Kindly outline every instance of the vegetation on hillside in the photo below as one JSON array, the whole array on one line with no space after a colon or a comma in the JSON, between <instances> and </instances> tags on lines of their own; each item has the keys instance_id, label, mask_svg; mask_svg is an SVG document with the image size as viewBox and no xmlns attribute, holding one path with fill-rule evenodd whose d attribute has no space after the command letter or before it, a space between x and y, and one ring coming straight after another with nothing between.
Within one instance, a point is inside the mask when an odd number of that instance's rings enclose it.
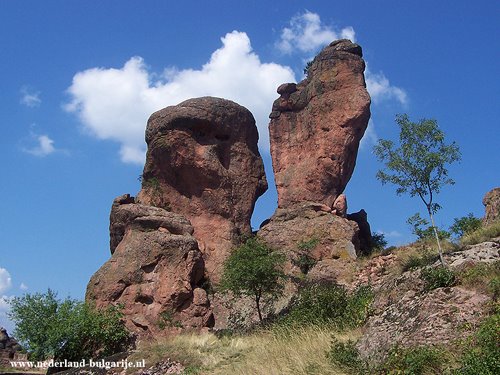
<instances>
[{"instance_id":1,"label":"vegetation on hillside","mask_svg":"<svg viewBox=\"0 0 500 375\"><path fill-rule=\"evenodd\" d=\"M378 171L377 177L383 184L390 183L397 186L396 193L400 195L406 193L412 197L418 196L425 206L431 222L431 227L435 235L441 263L445 265L438 232L434 220L434 214L442 207L435 200L435 196L443 186L455 183L448 175L447 165L460 160L460 154L458 146L454 143L446 144L444 134L439 128L436 120L428 119L423 119L418 122L412 122L406 114L396 116L396 122L400 129L399 144L397 148L393 141L380 139L374 149L375 154L379 160L384 163L385 168Z\"/></svg>"},{"instance_id":2,"label":"vegetation on hillside","mask_svg":"<svg viewBox=\"0 0 500 375\"><path fill-rule=\"evenodd\" d=\"M276 296L282 291L285 275L282 268L285 260L285 256L277 252L272 249L263 242L255 237L251 237L243 244L232 252L225 263L219 287L221 291L229 291L238 296L244 295L252 297L254 299L259 319L262 323L261 300L265 295L271 297Z\"/></svg>"},{"instance_id":3,"label":"vegetation on hillside","mask_svg":"<svg viewBox=\"0 0 500 375\"><path fill-rule=\"evenodd\" d=\"M110 307L101 311L86 303L68 298L62 300L58 298L56 293L49 289L46 293L25 294L21 297L15 297L11 302L10 318L16 325L14 335L28 352L31 360L39 361L51 358L72 361L78 361L91 358L95 359L104 357L123 350L128 346L130 336L121 319L122 315L118 308Z\"/></svg>"}]
</instances>

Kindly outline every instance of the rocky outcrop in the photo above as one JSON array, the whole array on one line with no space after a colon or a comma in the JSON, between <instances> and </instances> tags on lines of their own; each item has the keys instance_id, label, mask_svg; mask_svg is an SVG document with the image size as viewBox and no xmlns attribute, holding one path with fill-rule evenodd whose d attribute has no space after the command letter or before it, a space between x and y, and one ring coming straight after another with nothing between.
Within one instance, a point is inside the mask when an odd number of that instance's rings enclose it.
<instances>
[{"instance_id":1,"label":"rocky outcrop","mask_svg":"<svg viewBox=\"0 0 500 375\"><path fill-rule=\"evenodd\" d=\"M363 335L357 344L360 354L372 363L380 363L390 350L396 346L403 348L427 345L438 345L456 342L469 336L488 312L492 299L481 290L467 289L463 286L446 287L428 291L421 276L422 269L411 270L397 276L387 271L393 268L398 255L391 254L373 258L359 274L353 286L371 285L376 294L375 300L372 306L373 312L363 329ZM462 271L481 263L492 264L500 260L499 245L494 242L485 242L469 247L464 250L446 254L445 259L449 267L457 272L459 279ZM431 267L441 267L440 262L436 261Z\"/></svg>"},{"instance_id":2,"label":"rocky outcrop","mask_svg":"<svg viewBox=\"0 0 500 375\"><path fill-rule=\"evenodd\" d=\"M330 207L344 190L354 170L359 143L366 129L370 115L370 98L365 85L364 74L365 64L362 58L361 47L347 40L338 40L324 48L314 59L308 70L307 78L298 84L289 83L281 85L278 89L280 96L273 104L269 128L271 145L271 152L278 195L278 207L287 208L301 202L310 201L321 203Z\"/></svg>"},{"instance_id":3,"label":"rocky outcrop","mask_svg":"<svg viewBox=\"0 0 500 375\"><path fill-rule=\"evenodd\" d=\"M142 189L138 196L138 202L158 207L162 207L184 216L189 219L194 229L194 236L204 257L207 274L216 282L221 272L223 262L231 249L243 235L251 234L250 220L256 200L267 190L267 184L262 161L257 147L258 133L253 116L247 109L229 100L209 97L188 100L154 113L149 119L146 131L146 141L148 145L147 157L142 178Z\"/></svg>"},{"instance_id":4,"label":"rocky outcrop","mask_svg":"<svg viewBox=\"0 0 500 375\"><path fill-rule=\"evenodd\" d=\"M290 276L302 279L305 274L310 282L320 281L334 281L346 285L353 274L356 259L359 251L358 227L355 222L350 221L325 211L321 205L309 202L305 202L292 209L278 209L268 223L259 230L258 235L270 246L283 252L287 256L288 260L285 270ZM310 265L306 268L300 266L306 262Z\"/></svg>"},{"instance_id":5,"label":"rocky outcrop","mask_svg":"<svg viewBox=\"0 0 500 375\"><path fill-rule=\"evenodd\" d=\"M213 325L213 317L206 291L202 288L204 281L204 262L196 240L192 235L194 230L188 220L181 215L156 207L133 203L134 199L128 195L116 198L112 207L110 228L112 257L92 276L87 288L86 300L94 301L97 307L122 304L127 327L132 331L141 334L159 332L167 328L180 327L209 327Z\"/></svg>"},{"instance_id":6,"label":"rocky outcrop","mask_svg":"<svg viewBox=\"0 0 500 375\"><path fill-rule=\"evenodd\" d=\"M482 221L486 224L490 224L495 221L500 219L500 188L494 188L485 195L483 199L483 204L485 207L485 215Z\"/></svg>"},{"instance_id":7,"label":"rocky outcrop","mask_svg":"<svg viewBox=\"0 0 500 375\"><path fill-rule=\"evenodd\" d=\"M428 293L424 293L416 288L410 289L386 307L378 314L371 317L364 329L365 333L358 344L358 348L363 357L374 363L380 362L388 352L391 349L397 345L403 348L427 345L436 345L449 343L465 338L472 333L464 327L474 327L480 322L484 315L489 298L484 295L471 291L456 287L454 288L439 288ZM413 276L409 281L413 281Z\"/></svg>"},{"instance_id":8,"label":"rocky outcrop","mask_svg":"<svg viewBox=\"0 0 500 375\"><path fill-rule=\"evenodd\" d=\"M9 336L5 328L0 327L0 367L6 368L10 368L10 361L14 360L23 361L21 360L27 361L27 354L21 352L22 348L15 339Z\"/></svg>"}]
</instances>

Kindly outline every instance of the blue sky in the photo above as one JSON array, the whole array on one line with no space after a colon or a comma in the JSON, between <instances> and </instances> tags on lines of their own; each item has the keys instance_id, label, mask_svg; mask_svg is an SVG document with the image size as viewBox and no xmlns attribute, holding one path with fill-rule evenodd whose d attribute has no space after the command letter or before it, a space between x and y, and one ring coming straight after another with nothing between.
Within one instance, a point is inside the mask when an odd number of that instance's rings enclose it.
<instances>
[{"instance_id":1,"label":"blue sky","mask_svg":"<svg viewBox=\"0 0 500 375\"><path fill-rule=\"evenodd\" d=\"M8 297L53 288L61 295L82 298L89 278L109 257L108 219L111 202L118 194L138 192L144 154L143 131L150 112L190 97L208 95L227 97L249 108L257 119L268 180L273 181L266 133L268 117L279 83L301 79L303 66L324 45L339 37L353 38L362 46L368 66L366 77L372 100L372 121L361 148L353 178L347 188L349 211L367 210L373 231L382 231L393 245L413 240L405 220L424 207L415 199L396 196L393 187L381 185L374 177L379 166L371 150L377 138L396 138L395 114L405 112L413 119L436 118L448 139L460 145L463 161L450 169L457 185L444 188L437 200L444 208L437 214L437 223L447 229L454 219L470 212L483 217L482 195L499 184L498 121L500 117L499 96L499 42L500 6L498 1L289 1L84 1L5 1L0 2L0 59L1 93L0 108L2 171L0 218L0 324L12 328L5 315ZM252 222L256 226L275 211L276 195L272 188L258 203Z\"/></svg>"}]
</instances>

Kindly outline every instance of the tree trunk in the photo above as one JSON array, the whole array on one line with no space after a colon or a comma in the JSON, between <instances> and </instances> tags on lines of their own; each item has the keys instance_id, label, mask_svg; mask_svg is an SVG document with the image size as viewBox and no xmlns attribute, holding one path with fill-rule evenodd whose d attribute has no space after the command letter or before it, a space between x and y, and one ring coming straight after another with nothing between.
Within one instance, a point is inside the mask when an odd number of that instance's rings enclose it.
<instances>
[{"instance_id":1,"label":"tree trunk","mask_svg":"<svg viewBox=\"0 0 500 375\"><path fill-rule=\"evenodd\" d=\"M263 321L260 307L260 296L256 295L255 299L256 303L256 304L259 320L262 324L262 322Z\"/></svg>"},{"instance_id":2,"label":"tree trunk","mask_svg":"<svg viewBox=\"0 0 500 375\"><path fill-rule=\"evenodd\" d=\"M446 263L444 259L440 242L439 237L432 213L430 209L428 209L428 211L431 221L432 227L434 232L438 247L439 257L441 264L444 268L446 265Z\"/></svg>"}]
</instances>

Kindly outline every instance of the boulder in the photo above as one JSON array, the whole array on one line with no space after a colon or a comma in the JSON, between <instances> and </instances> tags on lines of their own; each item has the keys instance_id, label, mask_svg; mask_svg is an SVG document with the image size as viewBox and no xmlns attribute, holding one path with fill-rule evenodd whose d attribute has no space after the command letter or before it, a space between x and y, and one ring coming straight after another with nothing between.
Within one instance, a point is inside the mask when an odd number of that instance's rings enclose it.
<instances>
[{"instance_id":1,"label":"boulder","mask_svg":"<svg viewBox=\"0 0 500 375\"><path fill-rule=\"evenodd\" d=\"M340 194L335 200L332 206L332 213L342 217L346 217L347 211L347 200L345 194Z\"/></svg>"},{"instance_id":2,"label":"boulder","mask_svg":"<svg viewBox=\"0 0 500 375\"><path fill-rule=\"evenodd\" d=\"M9 336L6 329L0 326L0 368L11 368L10 361L27 361L27 353L22 352L22 348L17 341L13 338Z\"/></svg>"},{"instance_id":3,"label":"boulder","mask_svg":"<svg viewBox=\"0 0 500 375\"><path fill-rule=\"evenodd\" d=\"M306 79L297 84L290 83L281 85L278 89L280 96L273 105L269 127L272 159L278 195L278 207L287 208L301 202L310 201L324 204L331 207L337 198L344 190L354 170L360 140L363 136L370 117L370 97L367 91L364 76L365 63L362 58L361 47L347 40L338 40L324 48L313 60Z\"/></svg>"},{"instance_id":4,"label":"boulder","mask_svg":"<svg viewBox=\"0 0 500 375\"><path fill-rule=\"evenodd\" d=\"M133 203L129 196L122 196L115 199L112 209L110 226L117 242L121 239L112 252L112 256L92 277L87 287L86 300L95 302L98 307L121 304L125 307L123 311L127 328L138 334L161 333L164 329L183 327L203 328L213 326L213 316L205 291L202 287L204 283L204 262L196 240L192 235L193 229L188 220L181 215L156 207Z\"/></svg>"},{"instance_id":5,"label":"boulder","mask_svg":"<svg viewBox=\"0 0 500 375\"><path fill-rule=\"evenodd\" d=\"M185 101L175 106L167 107L151 115L146 129L147 155L142 180L142 188L138 196L138 202L149 205L163 208L182 215L190 221L194 229L194 236L204 257L207 274L214 282L219 279L223 263L232 247L239 242L241 236L251 234L250 220L257 198L265 192L267 187L263 164L257 147L258 133L253 116L247 109L229 100L210 97L204 97Z\"/></svg>"},{"instance_id":6,"label":"boulder","mask_svg":"<svg viewBox=\"0 0 500 375\"><path fill-rule=\"evenodd\" d=\"M484 196L483 200L483 204L485 207L485 215L482 221L486 224L490 224L496 220L500 219L500 186L499 188L495 188L490 191Z\"/></svg>"},{"instance_id":7,"label":"boulder","mask_svg":"<svg viewBox=\"0 0 500 375\"><path fill-rule=\"evenodd\" d=\"M311 202L305 202L292 208L286 209L278 208L268 223L258 231L257 235L265 241L271 247L283 252L287 257L287 263L284 271L293 278L306 279L310 282L322 282L329 281L341 284L348 285L356 267L355 261L360 253L359 240L359 226L354 222L322 210L322 206ZM310 266L306 271L301 265L305 259L309 259Z\"/></svg>"}]
</instances>

